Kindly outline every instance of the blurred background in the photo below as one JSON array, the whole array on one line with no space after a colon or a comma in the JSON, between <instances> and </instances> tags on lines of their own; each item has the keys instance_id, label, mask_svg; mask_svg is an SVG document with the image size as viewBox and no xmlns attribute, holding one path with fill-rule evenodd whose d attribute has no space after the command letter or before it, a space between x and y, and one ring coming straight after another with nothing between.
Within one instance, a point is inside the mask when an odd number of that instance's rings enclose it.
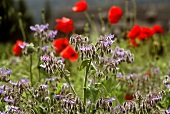
<instances>
[{"instance_id":1,"label":"blurred background","mask_svg":"<svg viewBox=\"0 0 170 114\"><path fill-rule=\"evenodd\" d=\"M29 28L30 25L40 24L44 23L42 21L41 11L44 10L45 12L45 16L46 22L50 24L50 29L55 29L56 22L55 21L57 18L60 19L63 17L67 17L73 19L75 27L75 31L80 34L83 33L84 26L87 21L85 15L84 17L84 13L75 13L70 9L80 0L0 0L0 42L9 42L9 41L13 42L18 39L22 39L22 34L19 25L19 18L21 19L27 36L29 36L31 32ZM137 10L137 23L141 25L151 26L154 24L159 24L163 27L165 31L169 31L170 23L170 0L136 0ZM96 18L96 24L100 26L97 14L98 16L99 7L101 12L103 20L107 21L107 13L109 9L112 5L116 5L120 6L124 11L125 4L125 0L86 0L89 6L88 9L88 13L95 18ZM129 10L129 11L126 17L128 21L131 17L132 15L133 17L132 10L132 0L129 0L128 4ZM120 33L122 28L123 18L118 24L114 25L115 27L114 32L116 33ZM19 11L22 15L18 16Z\"/></svg>"}]
</instances>

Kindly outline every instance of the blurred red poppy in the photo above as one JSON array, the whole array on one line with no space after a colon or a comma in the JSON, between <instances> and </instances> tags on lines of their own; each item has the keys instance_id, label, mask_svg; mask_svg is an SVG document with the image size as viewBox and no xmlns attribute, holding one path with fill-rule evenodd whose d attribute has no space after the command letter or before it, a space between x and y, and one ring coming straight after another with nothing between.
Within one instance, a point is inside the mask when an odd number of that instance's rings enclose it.
<instances>
[{"instance_id":1,"label":"blurred red poppy","mask_svg":"<svg viewBox=\"0 0 170 114\"><path fill-rule=\"evenodd\" d=\"M148 27L141 27L141 31L138 37L141 41L142 40L153 36L154 33L153 30Z\"/></svg>"},{"instance_id":2,"label":"blurred red poppy","mask_svg":"<svg viewBox=\"0 0 170 114\"><path fill-rule=\"evenodd\" d=\"M133 95L128 93L126 93L125 98L127 100L132 100L133 99Z\"/></svg>"},{"instance_id":3,"label":"blurred red poppy","mask_svg":"<svg viewBox=\"0 0 170 114\"><path fill-rule=\"evenodd\" d=\"M72 10L75 12L82 12L87 10L88 6L85 0L81 0L80 2L76 2L75 6L72 7Z\"/></svg>"},{"instance_id":4,"label":"blurred red poppy","mask_svg":"<svg viewBox=\"0 0 170 114\"><path fill-rule=\"evenodd\" d=\"M55 26L56 30L60 31L66 34L72 32L74 28L73 25L73 20L70 19L65 17L62 17L62 19L56 19L56 23L57 22L59 23Z\"/></svg>"},{"instance_id":5,"label":"blurred red poppy","mask_svg":"<svg viewBox=\"0 0 170 114\"><path fill-rule=\"evenodd\" d=\"M136 25L132 27L132 29L128 32L127 37L133 39L137 38L140 33L141 29L139 25Z\"/></svg>"},{"instance_id":6,"label":"blurred red poppy","mask_svg":"<svg viewBox=\"0 0 170 114\"><path fill-rule=\"evenodd\" d=\"M118 23L118 22L120 19L122 15L123 14L122 9L117 6L112 6L109 10L108 15L108 19L111 24L115 24Z\"/></svg>"},{"instance_id":7,"label":"blurred red poppy","mask_svg":"<svg viewBox=\"0 0 170 114\"><path fill-rule=\"evenodd\" d=\"M153 32L156 33L164 33L164 32L163 28L159 25L154 25L152 28Z\"/></svg>"},{"instance_id":8,"label":"blurred red poppy","mask_svg":"<svg viewBox=\"0 0 170 114\"><path fill-rule=\"evenodd\" d=\"M21 55L22 51L22 48L20 46L24 45L24 42L20 40L17 40L12 50L12 53L17 56Z\"/></svg>"},{"instance_id":9,"label":"blurred red poppy","mask_svg":"<svg viewBox=\"0 0 170 114\"><path fill-rule=\"evenodd\" d=\"M151 73L147 71L146 73L145 71L145 75L149 77L151 77Z\"/></svg>"},{"instance_id":10,"label":"blurred red poppy","mask_svg":"<svg viewBox=\"0 0 170 114\"><path fill-rule=\"evenodd\" d=\"M54 42L54 46L56 50L56 54L58 54L64 50L69 44L68 38L57 38L59 39L55 39Z\"/></svg>"},{"instance_id":11,"label":"blurred red poppy","mask_svg":"<svg viewBox=\"0 0 170 114\"><path fill-rule=\"evenodd\" d=\"M62 55L62 57L67 59L71 61L72 62L76 61L78 58L78 54L71 46L67 46L60 54L61 57Z\"/></svg>"}]
</instances>

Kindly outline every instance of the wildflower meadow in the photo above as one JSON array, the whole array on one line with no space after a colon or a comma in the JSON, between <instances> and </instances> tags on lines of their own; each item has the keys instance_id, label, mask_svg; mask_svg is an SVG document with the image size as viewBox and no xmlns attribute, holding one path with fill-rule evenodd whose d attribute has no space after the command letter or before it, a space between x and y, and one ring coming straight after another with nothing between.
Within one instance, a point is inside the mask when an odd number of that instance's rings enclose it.
<instances>
[{"instance_id":1,"label":"wildflower meadow","mask_svg":"<svg viewBox=\"0 0 170 114\"><path fill-rule=\"evenodd\" d=\"M15 26L18 30L20 35L14 42L0 43L0 114L170 114L170 45L169 39L170 33L162 27L159 23L155 23L151 26L138 23L136 0L121 0L122 3L125 4L125 8L113 4L107 12L107 20L104 20L101 13L102 9L99 9L96 16L100 21L100 28L96 23L94 17L88 12L89 4L86 0L77 0L70 10L72 14L83 14L86 18L86 23L83 28L83 31L80 35L75 28L75 22L72 18L65 16L53 20L56 25L50 25L45 17L48 12L44 11L40 12L42 23L38 23L34 25L30 25L24 24L24 12L18 12ZM10 20L12 14L10 9L9 12L0 16L0 27L4 25L8 16ZM131 7L133 16L127 21L128 4L132 4ZM123 29L118 33L114 32L114 30L119 23ZM3 2L2 6L8 6L7 0L2 0Z\"/></svg>"}]
</instances>

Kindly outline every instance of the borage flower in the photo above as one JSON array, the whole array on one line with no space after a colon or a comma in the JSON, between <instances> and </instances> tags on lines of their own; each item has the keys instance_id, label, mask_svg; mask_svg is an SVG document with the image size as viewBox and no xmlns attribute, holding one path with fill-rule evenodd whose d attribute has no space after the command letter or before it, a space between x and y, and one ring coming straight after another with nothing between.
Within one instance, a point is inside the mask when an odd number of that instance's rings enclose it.
<instances>
[{"instance_id":1,"label":"borage flower","mask_svg":"<svg viewBox=\"0 0 170 114\"><path fill-rule=\"evenodd\" d=\"M21 45L22 47L24 44L24 42L20 40L17 40L12 50L12 53L17 56L21 55L22 51Z\"/></svg>"},{"instance_id":2,"label":"borage flower","mask_svg":"<svg viewBox=\"0 0 170 114\"><path fill-rule=\"evenodd\" d=\"M48 28L49 24L48 23L45 25L40 25L36 24L35 26L30 26L30 29L33 31L41 33L42 32Z\"/></svg>"},{"instance_id":3,"label":"borage flower","mask_svg":"<svg viewBox=\"0 0 170 114\"><path fill-rule=\"evenodd\" d=\"M108 15L108 19L111 24L115 24L118 23L118 22L120 19L123 13L121 9L122 8L120 8L117 6L112 6L109 10Z\"/></svg>"},{"instance_id":4,"label":"borage flower","mask_svg":"<svg viewBox=\"0 0 170 114\"><path fill-rule=\"evenodd\" d=\"M81 0L80 2L76 2L75 6L72 7L72 10L75 12L82 12L87 10L88 6L85 0Z\"/></svg>"},{"instance_id":5,"label":"borage flower","mask_svg":"<svg viewBox=\"0 0 170 114\"><path fill-rule=\"evenodd\" d=\"M154 25L152 28L153 32L156 33L164 33L164 32L163 28L159 25Z\"/></svg>"},{"instance_id":6,"label":"borage flower","mask_svg":"<svg viewBox=\"0 0 170 114\"><path fill-rule=\"evenodd\" d=\"M60 54L62 57L67 59L73 62L77 60L78 58L78 54L71 46L67 46Z\"/></svg>"},{"instance_id":7,"label":"borage flower","mask_svg":"<svg viewBox=\"0 0 170 114\"><path fill-rule=\"evenodd\" d=\"M55 26L56 30L60 31L66 34L72 32L74 28L73 25L73 20L70 19L65 17L62 17L62 19L56 19L56 22L59 23Z\"/></svg>"},{"instance_id":8,"label":"borage flower","mask_svg":"<svg viewBox=\"0 0 170 114\"><path fill-rule=\"evenodd\" d=\"M56 54L58 54L62 52L69 44L68 38L59 38L55 40L54 41L54 45L56 52Z\"/></svg>"}]
</instances>

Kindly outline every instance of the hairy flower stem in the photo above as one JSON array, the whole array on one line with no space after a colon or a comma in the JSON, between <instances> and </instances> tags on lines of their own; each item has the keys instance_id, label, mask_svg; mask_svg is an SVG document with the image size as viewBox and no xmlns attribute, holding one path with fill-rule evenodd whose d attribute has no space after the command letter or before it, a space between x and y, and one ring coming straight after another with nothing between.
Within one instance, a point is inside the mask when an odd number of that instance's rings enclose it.
<instances>
[{"instance_id":1,"label":"hairy flower stem","mask_svg":"<svg viewBox=\"0 0 170 114\"><path fill-rule=\"evenodd\" d=\"M77 96L77 95L73 87L72 86L70 81L68 77L64 74L65 79L71 88L71 89L76 96ZM63 73L64 73L64 72L63 71Z\"/></svg>"},{"instance_id":2,"label":"hairy flower stem","mask_svg":"<svg viewBox=\"0 0 170 114\"><path fill-rule=\"evenodd\" d=\"M91 62L91 58L87 67L86 65L86 69L84 81L84 104L86 107L86 93L87 85L87 81L88 73L90 68Z\"/></svg>"},{"instance_id":3,"label":"hairy flower stem","mask_svg":"<svg viewBox=\"0 0 170 114\"><path fill-rule=\"evenodd\" d=\"M18 20L19 22L19 26L21 30L24 42L25 40L26 42L26 35L23 27L22 18L21 20L22 13L20 12L18 14L19 20Z\"/></svg>"},{"instance_id":4,"label":"hairy flower stem","mask_svg":"<svg viewBox=\"0 0 170 114\"><path fill-rule=\"evenodd\" d=\"M33 87L33 83L32 74L32 55L30 55L30 76L31 84Z\"/></svg>"}]
</instances>

